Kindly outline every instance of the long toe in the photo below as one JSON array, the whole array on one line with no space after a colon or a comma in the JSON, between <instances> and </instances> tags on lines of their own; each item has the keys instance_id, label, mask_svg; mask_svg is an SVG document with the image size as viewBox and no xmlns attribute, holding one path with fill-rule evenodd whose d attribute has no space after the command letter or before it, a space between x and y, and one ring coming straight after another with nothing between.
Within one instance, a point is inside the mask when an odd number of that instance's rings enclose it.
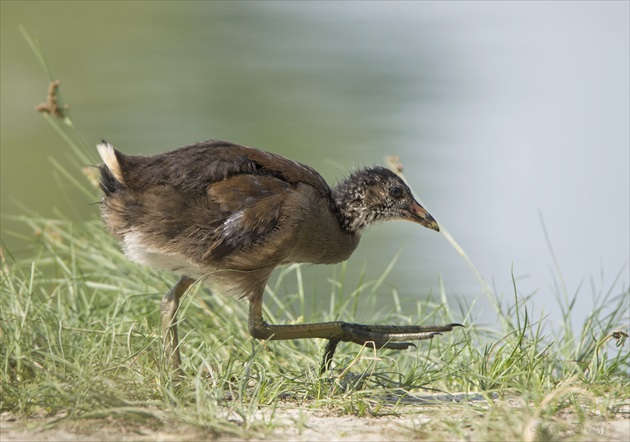
<instances>
[{"instance_id":1,"label":"long toe","mask_svg":"<svg viewBox=\"0 0 630 442\"><path fill-rule=\"evenodd\" d=\"M382 332L376 332L353 329L348 331L341 338L342 341L353 342L360 345L370 342L388 343L392 342L411 341L431 339L435 336L442 334L439 332L418 332L412 333L406 332L390 332L386 333Z\"/></svg>"},{"instance_id":2,"label":"long toe","mask_svg":"<svg viewBox=\"0 0 630 442\"><path fill-rule=\"evenodd\" d=\"M417 348L415 344L411 342L395 342L390 341L386 342L373 342L377 349L385 348L396 350L404 350L410 348L410 347ZM367 342L366 345L371 345L371 342Z\"/></svg>"}]
</instances>

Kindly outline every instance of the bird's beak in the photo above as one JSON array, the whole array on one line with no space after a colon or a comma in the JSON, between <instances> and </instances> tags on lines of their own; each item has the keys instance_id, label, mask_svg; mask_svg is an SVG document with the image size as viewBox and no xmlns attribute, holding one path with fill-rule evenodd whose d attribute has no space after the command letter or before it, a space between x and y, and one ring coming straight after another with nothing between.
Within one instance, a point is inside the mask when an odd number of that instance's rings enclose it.
<instances>
[{"instance_id":1,"label":"bird's beak","mask_svg":"<svg viewBox=\"0 0 630 442\"><path fill-rule=\"evenodd\" d=\"M414 200L411 205L409 209L409 220L420 224L428 228L439 232L440 229L438 224L434 218L429 214L427 210Z\"/></svg>"}]
</instances>

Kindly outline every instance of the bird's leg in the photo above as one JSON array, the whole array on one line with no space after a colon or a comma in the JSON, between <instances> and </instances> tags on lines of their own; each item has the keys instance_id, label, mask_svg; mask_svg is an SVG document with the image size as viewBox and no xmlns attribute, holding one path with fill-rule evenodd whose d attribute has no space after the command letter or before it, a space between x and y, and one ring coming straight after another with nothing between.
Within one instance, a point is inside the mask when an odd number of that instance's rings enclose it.
<instances>
[{"instance_id":1,"label":"bird's leg","mask_svg":"<svg viewBox=\"0 0 630 442\"><path fill-rule=\"evenodd\" d=\"M352 342L360 345L371 344L378 348L385 348L402 350L415 345L408 341L428 339L462 325L457 323L423 326L365 325L339 321L289 325L276 325L265 322L262 315L262 296L250 299L248 326L251 335L257 339L283 340L309 338L320 338L329 340L325 350L321 372L326 371L329 367L338 342Z\"/></svg>"},{"instance_id":2,"label":"bird's leg","mask_svg":"<svg viewBox=\"0 0 630 442\"><path fill-rule=\"evenodd\" d=\"M331 368L332 360L337 346L339 341L334 339L330 339L327 344L325 348L322 363L320 369L320 375Z\"/></svg>"},{"instance_id":3,"label":"bird's leg","mask_svg":"<svg viewBox=\"0 0 630 442\"><path fill-rule=\"evenodd\" d=\"M163 298L160 305L161 319L161 329L164 342L165 354L170 363L172 371L179 371L181 362L179 348L177 328L177 311L179 307L179 301L186 291L196 280L182 275L175 285L171 289Z\"/></svg>"}]
</instances>

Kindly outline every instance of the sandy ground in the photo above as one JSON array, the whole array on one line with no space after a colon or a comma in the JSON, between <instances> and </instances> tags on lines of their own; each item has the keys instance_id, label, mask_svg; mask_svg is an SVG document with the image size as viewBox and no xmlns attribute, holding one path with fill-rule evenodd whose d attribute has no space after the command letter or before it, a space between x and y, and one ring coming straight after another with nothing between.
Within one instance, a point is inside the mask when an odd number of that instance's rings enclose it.
<instances>
[{"instance_id":1,"label":"sandy ground","mask_svg":"<svg viewBox=\"0 0 630 442\"><path fill-rule=\"evenodd\" d=\"M264 422L273 421L272 425L262 425L266 430L258 436L254 435L248 440L328 441L396 441L441 439L456 440L463 439L453 434L444 433L439 435L427 433L426 426L431 420L446 417L454 419L454 408L444 404L445 400L460 402L463 398L449 395L449 397L421 397L414 403L397 408L402 414L377 417L361 417L337 414L320 410L314 410L291 403L286 403L258 412L256 418ZM162 441L223 440L228 441L241 439L232 435L205 432L197 427L180 423L170 427L167 419L153 422L143 421L135 422L110 416L105 418L72 420L55 417L20 419L9 413L2 413L0 417L0 442L29 441L72 441ZM579 420L566 415L565 424L559 423L546 427L553 435L553 439L630 441L630 407L626 407L622 418L607 422L602 421L582 426L573 423ZM526 440L539 440L545 436L539 433L541 424L533 422L531 432L522 437ZM469 397L467 402L482 407L485 403L481 398ZM466 433L465 440L480 440L473 431Z\"/></svg>"}]
</instances>

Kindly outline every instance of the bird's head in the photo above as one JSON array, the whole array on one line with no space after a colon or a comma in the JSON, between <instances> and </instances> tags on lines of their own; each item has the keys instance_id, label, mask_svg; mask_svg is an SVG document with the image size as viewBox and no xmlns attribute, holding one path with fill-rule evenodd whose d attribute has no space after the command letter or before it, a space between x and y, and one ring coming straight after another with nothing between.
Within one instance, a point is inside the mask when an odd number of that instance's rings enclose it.
<instances>
[{"instance_id":1,"label":"bird's head","mask_svg":"<svg viewBox=\"0 0 630 442\"><path fill-rule=\"evenodd\" d=\"M333 191L334 199L341 213L346 231L359 232L370 224L397 219L410 220L433 230L439 231L439 225L435 220L414 198L410 189L400 177L388 169L381 167L375 167L357 170L340 183Z\"/></svg>"}]
</instances>

